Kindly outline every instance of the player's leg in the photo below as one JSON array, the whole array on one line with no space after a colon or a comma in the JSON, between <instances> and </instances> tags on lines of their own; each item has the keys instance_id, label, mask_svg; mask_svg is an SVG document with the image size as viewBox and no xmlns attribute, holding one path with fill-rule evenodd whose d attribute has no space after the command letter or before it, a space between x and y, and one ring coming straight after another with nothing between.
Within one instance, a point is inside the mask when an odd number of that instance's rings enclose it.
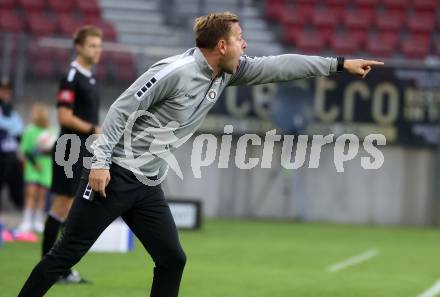
<instances>
[{"instance_id":1,"label":"player's leg","mask_svg":"<svg viewBox=\"0 0 440 297\"><path fill-rule=\"evenodd\" d=\"M23 208L24 198L24 182L22 166L17 158L13 157L8 163L7 167L6 176L6 181L8 185L10 195L15 206L17 208L21 210Z\"/></svg>"},{"instance_id":2,"label":"player's leg","mask_svg":"<svg viewBox=\"0 0 440 297\"><path fill-rule=\"evenodd\" d=\"M33 225L34 231L40 233L44 231L44 221L45 207L48 190L47 186L39 185L36 197L35 213L34 211Z\"/></svg>"},{"instance_id":3,"label":"player's leg","mask_svg":"<svg viewBox=\"0 0 440 297\"><path fill-rule=\"evenodd\" d=\"M40 160L41 169L38 173L38 184L39 186L36 198L36 204L34 218L33 223L33 227L35 231L41 233L44 231L45 220L45 210L46 202L48 195L48 191L51 185L52 181L52 162L51 158L47 156L44 159Z\"/></svg>"},{"instance_id":4,"label":"player's leg","mask_svg":"<svg viewBox=\"0 0 440 297\"><path fill-rule=\"evenodd\" d=\"M1 195L4 184L5 186L7 170L6 166L7 162L7 159L0 154L0 214L2 211L2 195Z\"/></svg>"},{"instance_id":5,"label":"player's leg","mask_svg":"<svg viewBox=\"0 0 440 297\"><path fill-rule=\"evenodd\" d=\"M160 186L156 187L148 187L148 189L143 189L143 195L139 195L135 204L128 212L124 213L123 218L135 234L140 240L155 262L154 275L151 293L152 297L177 297L183 271L186 261L186 257L181 247L178 236L177 230L168 205L164 198L164 194Z\"/></svg>"},{"instance_id":6,"label":"player's leg","mask_svg":"<svg viewBox=\"0 0 440 297\"><path fill-rule=\"evenodd\" d=\"M67 216L67 210L65 205L70 202L69 197L71 197L75 194L68 192L70 181L66 175L63 167L59 165L53 159L52 166L52 178L51 191L53 194L52 204L45 222L42 243L42 256L44 256L51 248L57 239L59 231ZM66 152L66 156L68 156L67 151Z\"/></svg>"},{"instance_id":7,"label":"player's leg","mask_svg":"<svg viewBox=\"0 0 440 297\"><path fill-rule=\"evenodd\" d=\"M82 258L99 236L111 222L130 207L130 199L117 199L113 193L112 188L112 180L107 188L107 198L102 198L97 194L93 202L82 197L87 183L85 179L81 184L77 195L68 216L64 230L60 239L35 267L23 287L19 295L29 297L43 296L56 281L63 275L69 272L71 268Z\"/></svg>"},{"instance_id":8,"label":"player's leg","mask_svg":"<svg viewBox=\"0 0 440 297\"><path fill-rule=\"evenodd\" d=\"M58 165L53 159L52 166L52 180L51 191L56 195L53 201L45 223L42 244L42 255L44 256L52 247L56 241L59 233L66 219L74 197L80 183L80 180L82 168L82 162L79 161L72 165L73 176L71 178L67 177L63 166ZM69 271L64 276L63 282L68 283L80 283L84 282L77 272ZM68 156L71 150L66 150L66 156Z\"/></svg>"},{"instance_id":9,"label":"player's leg","mask_svg":"<svg viewBox=\"0 0 440 297\"><path fill-rule=\"evenodd\" d=\"M34 183L27 183L25 191L25 200L22 217L22 222L20 223L19 230L25 232L31 231L32 229L32 224L34 212L34 210L36 207L36 198L38 190L38 185Z\"/></svg>"},{"instance_id":10,"label":"player's leg","mask_svg":"<svg viewBox=\"0 0 440 297\"><path fill-rule=\"evenodd\" d=\"M43 256L47 254L57 240L58 234L61 227L64 223L66 219L73 201L72 197L64 195L55 195L53 202L45 223L43 236L42 247L42 254Z\"/></svg>"}]
</instances>

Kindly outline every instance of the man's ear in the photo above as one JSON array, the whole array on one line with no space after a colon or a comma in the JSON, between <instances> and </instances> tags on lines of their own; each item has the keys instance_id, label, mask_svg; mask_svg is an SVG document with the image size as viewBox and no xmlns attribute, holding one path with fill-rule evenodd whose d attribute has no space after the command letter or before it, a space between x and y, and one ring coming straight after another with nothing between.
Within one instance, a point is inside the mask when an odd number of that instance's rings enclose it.
<instances>
[{"instance_id":1,"label":"man's ear","mask_svg":"<svg viewBox=\"0 0 440 297\"><path fill-rule=\"evenodd\" d=\"M226 41L224 39L220 39L217 44L217 47L219 51L222 54L220 55L225 55L226 53Z\"/></svg>"},{"instance_id":2,"label":"man's ear","mask_svg":"<svg viewBox=\"0 0 440 297\"><path fill-rule=\"evenodd\" d=\"M73 47L75 47L75 50L77 53L81 51L82 47L82 45L78 44L77 44Z\"/></svg>"}]
</instances>

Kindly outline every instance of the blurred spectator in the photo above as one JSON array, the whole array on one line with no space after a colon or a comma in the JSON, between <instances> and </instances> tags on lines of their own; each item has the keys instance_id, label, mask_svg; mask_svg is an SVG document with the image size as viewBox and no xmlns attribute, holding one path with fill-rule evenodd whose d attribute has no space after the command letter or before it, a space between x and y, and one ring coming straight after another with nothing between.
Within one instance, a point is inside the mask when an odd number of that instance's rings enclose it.
<instances>
[{"instance_id":1,"label":"blurred spectator","mask_svg":"<svg viewBox=\"0 0 440 297\"><path fill-rule=\"evenodd\" d=\"M11 103L12 95L12 84L8 79L2 78L0 82L0 194L4 185L7 185L9 189L9 194L16 207L21 208L23 204L23 180L22 167L17 154L18 147L23 127L22 120L20 116L14 109Z\"/></svg>"},{"instance_id":2,"label":"blurred spectator","mask_svg":"<svg viewBox=\"0 0 440 297\"><path fill-rule=\"evenodd\" d=\"M24 170L24 179L26 183L25 202L22 221L18 230L25 232L34 231L41 233L44 229L44 215L45 199L52 180L52 159L51 155L52 149L56 140L56 135L54 131L50 129L50 113L48 107L41 103L36 103L32 106L31 117L32 123L27 126L23 134L20 145L21 152L25 159Z\"/></svg>"}]
</instances>

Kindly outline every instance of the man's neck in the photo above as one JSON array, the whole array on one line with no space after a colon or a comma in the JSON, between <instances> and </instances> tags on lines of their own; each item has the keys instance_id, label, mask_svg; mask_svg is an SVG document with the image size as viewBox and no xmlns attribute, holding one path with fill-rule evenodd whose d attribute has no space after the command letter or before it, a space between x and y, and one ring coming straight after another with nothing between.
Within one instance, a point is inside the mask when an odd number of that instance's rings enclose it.
<instances>
[{"instance_id":1,"label":"man's neck","mask_svg":"<svg viewBox=\"0 0 440 297\"><path fill-rule=\"evenodd\" d=\"M80 66L87 70L91 71L93 64L87 63L81 56L77 56L77 58L75 60Z\"/></svg>"},{"instance_id":2,"label":"man's neck","mask_svg":"<svg viewBox=\"0 0 440 297\"><path fill-rule=\"evenodd\" d=\"M210 78L214 79L220 73L219 60L219 56L213 51L208 49L204 49L200 48L201 51L208 63L211 67L213 71L212 73L212 77Z\"/></svg>"}]
</instances>

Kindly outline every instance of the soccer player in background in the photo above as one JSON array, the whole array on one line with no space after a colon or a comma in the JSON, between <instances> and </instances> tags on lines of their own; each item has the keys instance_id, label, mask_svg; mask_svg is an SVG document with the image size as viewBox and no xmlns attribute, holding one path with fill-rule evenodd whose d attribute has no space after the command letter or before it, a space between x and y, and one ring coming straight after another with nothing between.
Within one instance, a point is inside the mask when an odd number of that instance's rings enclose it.
<instances>
[{"instance_id":1,"label":"soccer player in background","mask_svg":"<svg viewBox=\"0 0 440 297\"><path fill-rule=\"evenodd\" d=\"M8 186L9 194L15 206L21 210L23 203L23 175L21 163L18 156L19 143L23 128L22 118L14 108L12 101L13 97L12 84L8 78L2 77L0 80L0 195L4 186ZM0 211L1 209L1 198L0 200Z\"/></svg>"},{"instance_id":2,"label":"soccer player in background","mask_svg":"<svg viewBox=\"0 0 440 297\"><path fill-rule=\"evenodd\" d=\"M24 179L26 184L25 193L25 200L22 221L19 227L20 232L26 232L35 231L39 233L43 232L44 226L44 211L47 193L51 184L52 176L52 159L51 154L54 142L56 138L54 132L50 127L50 113L48 107L44 104L40 103L36 103L32 106L31 113L31 122L26 128L22 136L20 146L20 150L24 159Z\"/></svg>"},{"instance_id":3,"label":"soccer player in background","mask_svg":"<svg viewBox=\"0 0 440 297\"><path fill-rule=\"evenodd\" d=\"M85 26L80 28L75 32L73 40L76 54L75 60L70 64L70 68L67 73L61 80L57 97L57 116L60 127L60 137L66 134L77 134L81 141L81 147L79 155L79 161L73 165L73 178L67 178L63 167L53 161L53 174L51 192L55 195L45 223L42 244L42 252L43 258L49 251L57 239L59 231L66 219L79 183L82 167L82 158L90 155L85 146L85 141L89 135L101 132L98 125L99 101L99 93L96 80L93 76L92 67L99 62L101 54L102 38L101 30L92 26ZM66 270L60 276L59 283L82 283L86 282L75 270ZM70 148L66 149L66 157L70 152Z\"/></svg>"},{"instance_id":4,"label":"soccer player in background","mask_svg":"<svg viewBox=\"0 0 440 297\"><path fill-rule=\"evenodd\" d=\"M295 55L286 55L251 58L243 55L247 45L243 37L238 16L231 13L216 13L198 18L195 23L196 46L179 55L159 61L135 81L111 106L103 125L103 133L93 145L94 155L90 172L81 182L78 193L71 210L61 239L34 269L20 292L21 297L43 296L61 274L68 270L80 260L107 226L115 219L121 216L141 242L155 262L154 274L150 297L178 297L180 281L186 261L186 257L179 242L177 230L169 208L160 185L148 185L140 181L146 176L151 181L161 180L166 161L160 157L139 162L129 155L141 156L151 151L156 135L137 138L142 132L156 130L164 125L163 134L174 132L169 143L160 142L160 147L173 148L179 140L195 132L226 86L249 85L286 81L314 76L325 76L344 70L363 78L375 66L383 63L375 61ZM135 141L129 143L125 140L127 131L135 137ZM142 115L135 120L132 115ZM130 144L131 154L126 150ZM131 132L125 129L132 126Z\"/></svg>"}]
</instances>

